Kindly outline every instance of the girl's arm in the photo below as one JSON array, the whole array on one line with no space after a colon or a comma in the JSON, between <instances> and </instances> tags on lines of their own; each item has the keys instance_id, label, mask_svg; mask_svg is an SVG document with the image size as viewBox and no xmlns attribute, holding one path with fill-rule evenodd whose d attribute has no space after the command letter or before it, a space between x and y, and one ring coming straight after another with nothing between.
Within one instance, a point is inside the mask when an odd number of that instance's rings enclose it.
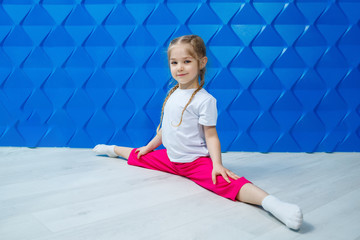
<instances>
[{"instance_id":1,"label":"girl's arm","mask_svg":"<svg viewBox=\"0 0 360 240\"><path fill-rule=\"evenodd\" d=\"M162 144L162 130L160 129L156 136L145 146L139 148L134 151L137 152L138 152L137 158L139 159L141 156L146 154L150 152L158 147Z\"/></svg>"},{"instance_id":2,"label":"girl's arm","mask_svg":"<svg viewBox=\"0 0 360 240\"><path fill-rule=\"evenodd\" d=\"M221 149L220 142L218 136L217 131L215 126L204 126L204 128L205 138L209 153L213 163L212 179L214 184L216 184L216 176L218 175L222 175L222 176L226 181L230 183L229 176L234 179L237 180L235 179L241 178L229 170L225 168L222 164L221 153Z\"/></svg>"}]
</instances>

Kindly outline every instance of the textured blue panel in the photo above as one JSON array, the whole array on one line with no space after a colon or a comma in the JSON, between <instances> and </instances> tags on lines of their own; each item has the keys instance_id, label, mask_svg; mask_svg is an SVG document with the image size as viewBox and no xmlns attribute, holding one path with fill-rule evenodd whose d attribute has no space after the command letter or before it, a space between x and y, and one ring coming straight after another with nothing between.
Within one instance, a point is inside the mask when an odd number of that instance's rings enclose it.
<instances>
[{"instance_id":1,"label":"textured blue panel","mask_svg":"<svg viewBox=\"0 0 360 240\"><path fill-rule=\"evenodd\" d=\"M173 83L168 67L166 49L171 39L186 34L197 34L203 38L207 46L208 63L205 88L218 99L218 130L223 150L244 151L303 151L307 152L360 151L360 28L359 1L334 1L304 0L293 1L271 0L236 1L172 0L132 0L128 1L106 0L2 0L0 4L0 146L46 146L93 147L97 142L137 147L147 143L154 136L160 117L161 107L166 93Z\"/></svg>"},{"instance_id":2,"label":"textured blue panel","mask_svg":"<svg viewBox=\"0 0 360 240\"><path fill-rule=\"evenodd\" d=\"M48 118L47 125L49 126L46 135L42 138L40 143L39 144L39 145L48 147L59 146L67 146L69 141L75 133L77 127L76 126L74 122L70 118L66 111L58 107L58 110L55 111L49 119Z\"/></svg>"}]
</instances>

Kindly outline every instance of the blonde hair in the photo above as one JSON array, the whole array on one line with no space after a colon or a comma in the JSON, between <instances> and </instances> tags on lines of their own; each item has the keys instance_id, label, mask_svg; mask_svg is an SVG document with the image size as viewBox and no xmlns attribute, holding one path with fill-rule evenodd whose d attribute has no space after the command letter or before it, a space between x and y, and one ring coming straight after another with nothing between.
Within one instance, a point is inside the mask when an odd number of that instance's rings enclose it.
<instances>
[{"instance_id":1,"label":"blonde hair","mask_svg":"<svg viewBox=\"0 0 360 240\"><path fill-rule=\"evenodd\" d=\"M172 40L169 45L167 52L168 56L168 60L170 57L171 49L177 44L188 44L192 47L190 50L189 54L193 57L198 60L198 64L200 69L200 59L201 59L206 56L206 47L204 42L201 37L200 37L196 35L186 35L179 37ZM183 115L186 109L196 94L198 92L202 89L205 83L205 73L206 69L204 66L199 72L200 79L200 83L199 86L194 92L185 106L181 114L180 122L177 126L181 125L183 119ZM174 87L170 89L163 103L162 108L160 122L157 128L158 133L162 123L164 111L165 106L167 101L174 91L179 88L179 84L177 83Z\"/></svg>"}]
</instances>

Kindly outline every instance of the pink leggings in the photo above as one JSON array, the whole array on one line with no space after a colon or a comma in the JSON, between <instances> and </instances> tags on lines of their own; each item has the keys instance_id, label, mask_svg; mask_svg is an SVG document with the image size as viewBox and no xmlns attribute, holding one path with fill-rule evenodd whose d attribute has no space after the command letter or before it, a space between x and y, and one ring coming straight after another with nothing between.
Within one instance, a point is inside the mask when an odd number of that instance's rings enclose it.
<instances>
[{"instance_id":1,"label":"pink leggings","mask_svg":"<svg viewBox=\"0 0 360 240\"><path fill-rule=\"evenodd\" d=\"M140 157L140 159L137 159L137 153L135 153L135 149L133 149L130 154L128 160L129 165L137 166L146 168L170 173L188 178L197 184L219 195L232 200L235 201L237 195L244 184L252 183L243 177L236 180L230 178L231 183L226 182L222 176L217 176L216 182L215 186L212 181L212 177L211 173L213 168L212 161L209 157L201 157L192 162L188 163L178 163L170 161L167 155L166 149L153 151L147 154Z\"/></svg>"}]
</instances>

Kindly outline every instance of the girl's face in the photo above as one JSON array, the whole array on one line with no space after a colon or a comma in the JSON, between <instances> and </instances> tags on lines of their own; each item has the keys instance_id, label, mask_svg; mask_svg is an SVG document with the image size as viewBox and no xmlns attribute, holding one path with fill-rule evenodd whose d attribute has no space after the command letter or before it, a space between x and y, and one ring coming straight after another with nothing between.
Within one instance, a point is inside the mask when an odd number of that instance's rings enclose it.
<instances>
[{"instance_id":1,"label":"girl's face","mask_svg":"<svg viewBox=\"0 0 360 240\"><path fill-rule=\"evenodd\" d=\"M200 61L200 67L199 65L199 61L190 55L190 49L193 47L189 44L176 44L171 48L170 57L169 62L170 60L170 69L172 76L179 84L179 89L188 89L197 88L199 85L198 81L199 73L200 69L205 67L207 61L207 57L203 57Z\"/></svg>"}]
</instances>

